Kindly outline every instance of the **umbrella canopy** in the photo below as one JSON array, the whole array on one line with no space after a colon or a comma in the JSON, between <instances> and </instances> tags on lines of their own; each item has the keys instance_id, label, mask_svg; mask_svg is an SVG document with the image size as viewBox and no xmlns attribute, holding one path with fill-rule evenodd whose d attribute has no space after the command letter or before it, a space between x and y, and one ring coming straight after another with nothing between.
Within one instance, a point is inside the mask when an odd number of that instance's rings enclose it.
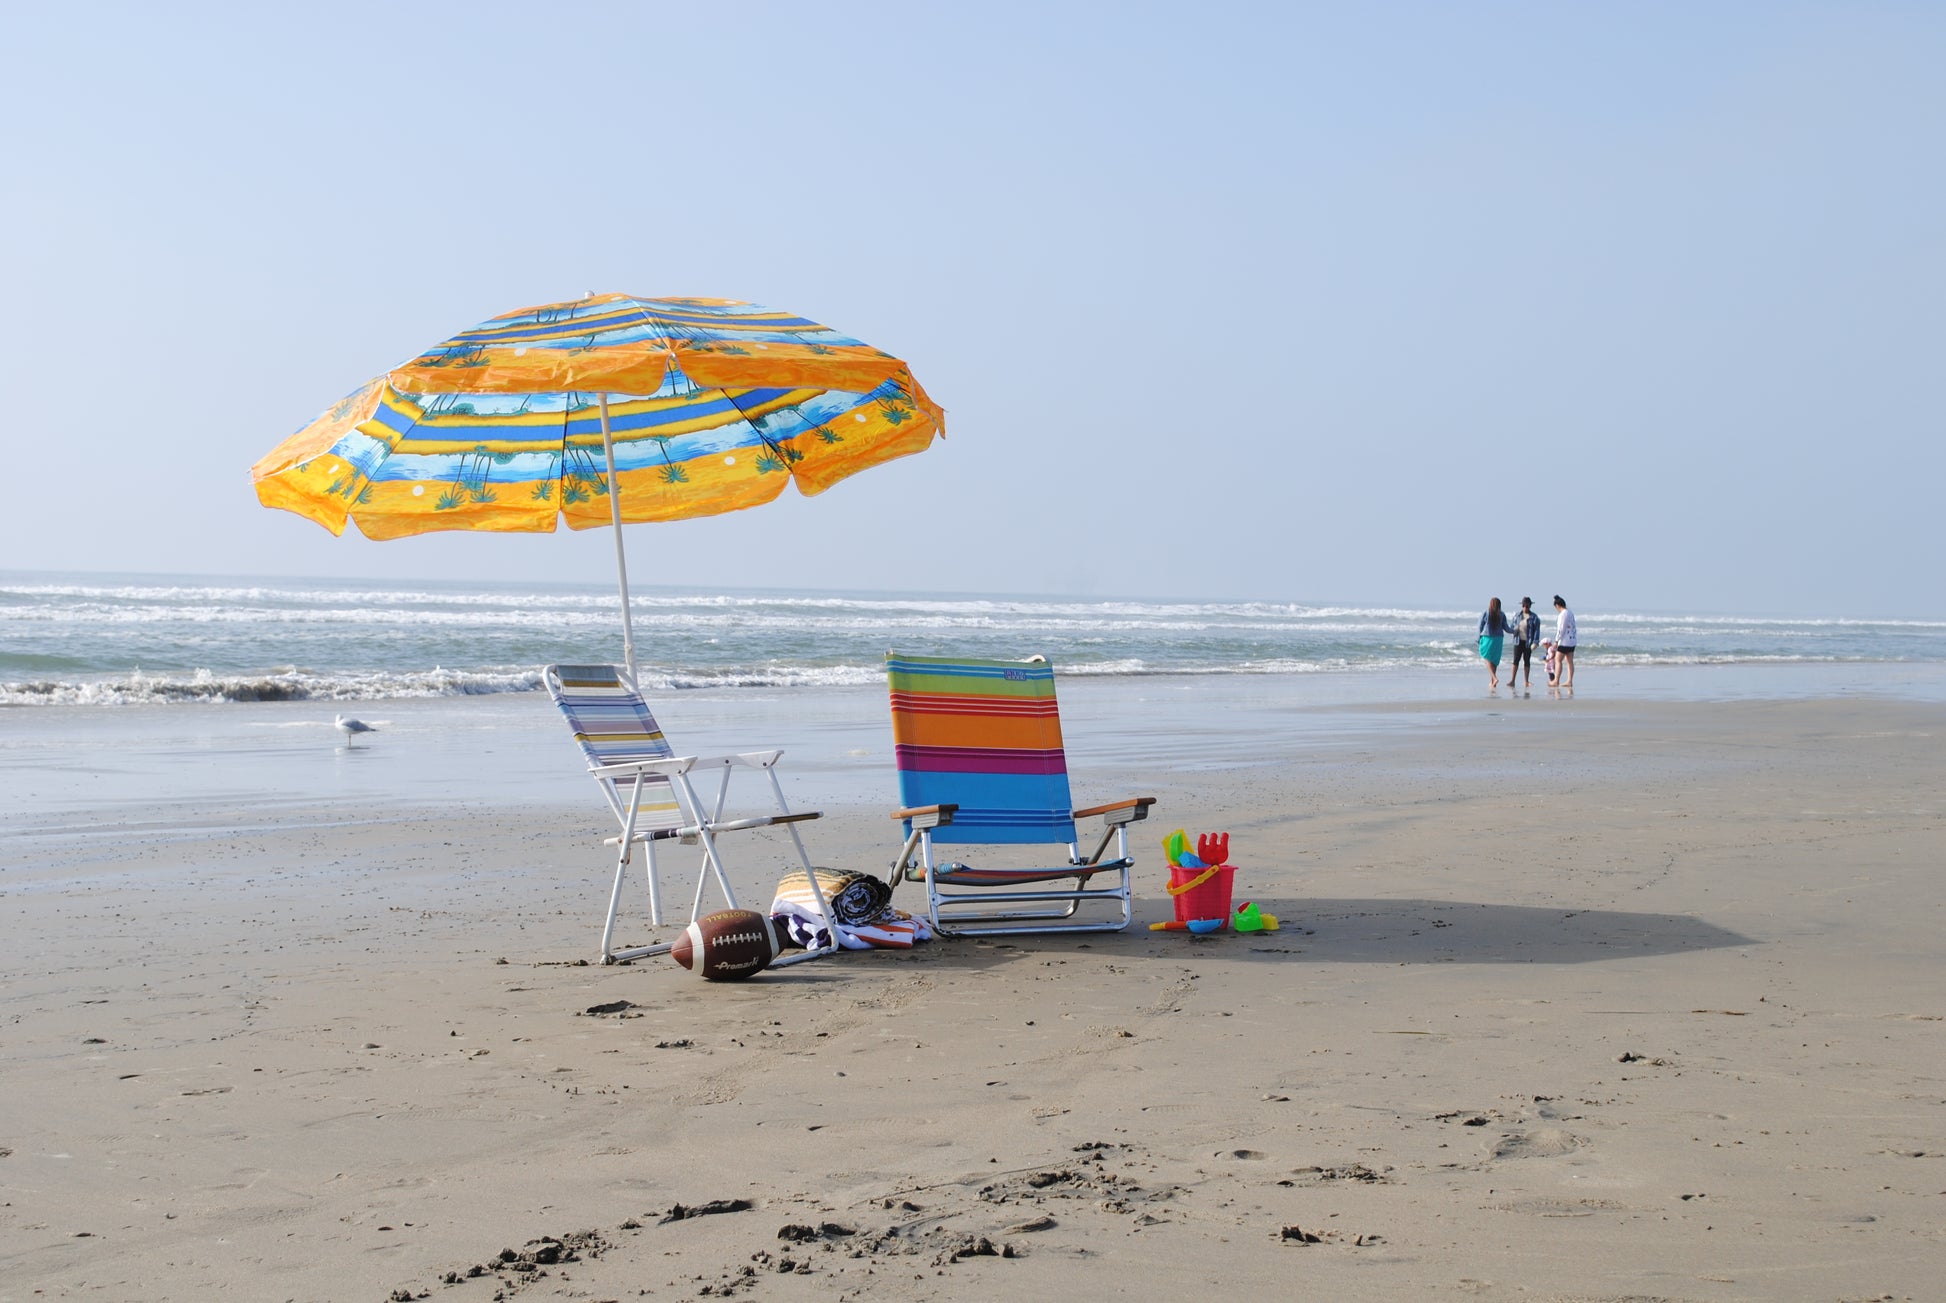
<instances>
[{"instance_id":1,"label":"umbrella canopy","mask_svg":"<svg viewBox=\"0 0 1946 1303\"><path fill-rule=\"evenodd\" d=\"M767 503L792 482L808 496L872 465L924 450L944 429L944 416L899 359L806 318L737 301L693 298L648 299L611 294L517 310L465 331L363 385L260 459L250 471L261 504L298 513L341 535L349 521L374 540L452 529L548 533L563 519L572 529L615 525L625 653L632 674L635 664L621 523L704 517Z\"/></svg>"},{"instance_id":2,"label":"umbrella canopy","mask_svg":"<svg viewBox=\"0 0 1946 1303\"><path fill-rule=\"evenodd\" d=\"M350 521L370 538L385 539L438 530L533 531L706 516L768 503L792 482L811 495L866 467L923 450L944 428L943 414L898 359L808 319L734 301L606 295L512 312L462 333L364 385L272 450L251 469L260 503L296 512L339 534Z\"/></svg>"}]
</instances>

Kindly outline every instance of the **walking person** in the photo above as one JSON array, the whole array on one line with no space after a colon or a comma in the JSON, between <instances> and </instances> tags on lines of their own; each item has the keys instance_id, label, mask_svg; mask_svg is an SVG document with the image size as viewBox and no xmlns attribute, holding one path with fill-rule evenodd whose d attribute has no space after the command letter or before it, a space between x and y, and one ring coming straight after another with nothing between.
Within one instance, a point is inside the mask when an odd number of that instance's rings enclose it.
<instances>
[{"instance_id":1,"label":"walking person","mask_svg":"<svg viewBox=\"0 0 1946 1303\"><path fill-rule=\"evenodd\" d=\"M1577 629L1574 615L1563 598L1558 594L1553 597L1553 604L1557 614L1557 626L1555 638L1556 651L1560 661L1559 686L1563 688L1571 687L1574 675L1574 658L1577 641Z\"/></svg>"},{"instance_id":2,"label":"walking person","mask_svg":"<svg viewBox=\"0 0 1946 1303\"><path fill-rule=\"evenodd\" d=\"M1514 638L1509 676L1510 688L1521 674L1524 663L1526 686L1531 688L1531 666L1533 651L1540 638L1540 617L1532 610L1532 598L1522 597L1520 611L1511 619Z\"/></svg>"},{"instance_id":3,"label":"walking person","mask_svg":"<svg viewBox=\"0 0 1946 1303\"><path fill-rule=\"evenodd\" d=\"M1498 670L1503 654L1504 639L1508 623L1499 598L1494 596L1479 622L1479 655L1489 664L1490 678L1490 689L1498 689Z\"/></svg>"}]
</instances>

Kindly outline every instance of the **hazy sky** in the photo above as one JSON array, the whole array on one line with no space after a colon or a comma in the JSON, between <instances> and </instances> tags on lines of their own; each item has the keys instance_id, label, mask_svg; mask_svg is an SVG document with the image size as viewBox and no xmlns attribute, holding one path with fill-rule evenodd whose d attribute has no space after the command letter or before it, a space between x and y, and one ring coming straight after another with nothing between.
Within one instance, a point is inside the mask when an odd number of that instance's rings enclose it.
<instances>
[{"instance_id":1,"label":"hazy sky","mask_svg":"<svg viewBox=\"0 0 1946 1303\"><path fill-rule=\"evenodd\" d=\"M0 568L601 580L613 560L609 533L368 541L257 506L246 472L256 458L367 377L494 313L595 290L736 297L802 312L904 357L949 415L948 441L829 491L706 522L629 527L638 579L725 585L1009 591L1483 605L1485 597L1566 594L1581 608L1944 616L1942 382L1946 348L1946 7L1927 4L822 5L332 5L308 6L19 6L8 13L0 106L8 125L0 222L6 490Z\"/></svg>"}]
</instances>

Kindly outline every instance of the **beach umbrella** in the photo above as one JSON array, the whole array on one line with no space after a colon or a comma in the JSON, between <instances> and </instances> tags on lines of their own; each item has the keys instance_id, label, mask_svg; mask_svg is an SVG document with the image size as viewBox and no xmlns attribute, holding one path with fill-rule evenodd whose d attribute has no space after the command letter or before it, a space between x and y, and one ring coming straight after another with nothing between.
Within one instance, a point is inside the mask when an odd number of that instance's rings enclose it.
<instances>
[{"instance_id":1,"label":"beach umbrella","mask_svg":"<svg viewBox=\"0 0 1946 1303\"><path fill-rule=\"evenodd\" d=\"M250 471L261 504L298 513L341 535L349 521L369 538L388 539L441 530L550 532L563 520L571 529L614 526L626 661L633 674L635 657L621 524L709 516L769 503L790 484L810 496L863 469L923 450L944 430L944 417L901 360L806 318L733 300L605 295L511 311L447 340L356 389L259 460Z\"/></svg>"}]
</instances>

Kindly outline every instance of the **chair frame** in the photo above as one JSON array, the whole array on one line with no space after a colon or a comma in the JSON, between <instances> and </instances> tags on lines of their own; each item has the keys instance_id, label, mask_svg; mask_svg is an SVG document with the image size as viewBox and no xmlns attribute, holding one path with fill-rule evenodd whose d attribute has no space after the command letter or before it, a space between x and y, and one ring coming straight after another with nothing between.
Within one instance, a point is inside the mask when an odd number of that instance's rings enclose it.
<instances>
[{"instance_id":1,"label":"chair frame","mask_svg":"<svg viewBox=\"0 0 1946 1303\"><path fill-rule=\"evenodd\" d=\"M601 962L609 965L670 952L673 941L617 950L612 946L624 883L635 846L642 847L652 927L664 926L656 849L658 842L673 841L702 848L689 920L701 917L704 894L713 879L730 910L740 908L716 841L717 834L773 826L785 826L799 861L809 875L830 943L774 959L769 967L781 967L830 954L839 950L834 917L818 883L797 824L823 817L820 811L791 811L776 770L782 749L731 754L645 757L604 763L590 762L587 767L619 825L619 835L603 838L603 844L617 847L616 866L601 938ZM724 818L733 774L753 768L767 777L774 812L738 818ZM681 812L673 827L639 828L643 797L657 780L666 780ZM549 665L542 672L549 694L566 714L560 671L592 667ZM605 666L649 719L654 718L628 672L622 666ZM706 806L693 777L713 771L720 775L712 803Z\"/></svg>"}]
</instances>

